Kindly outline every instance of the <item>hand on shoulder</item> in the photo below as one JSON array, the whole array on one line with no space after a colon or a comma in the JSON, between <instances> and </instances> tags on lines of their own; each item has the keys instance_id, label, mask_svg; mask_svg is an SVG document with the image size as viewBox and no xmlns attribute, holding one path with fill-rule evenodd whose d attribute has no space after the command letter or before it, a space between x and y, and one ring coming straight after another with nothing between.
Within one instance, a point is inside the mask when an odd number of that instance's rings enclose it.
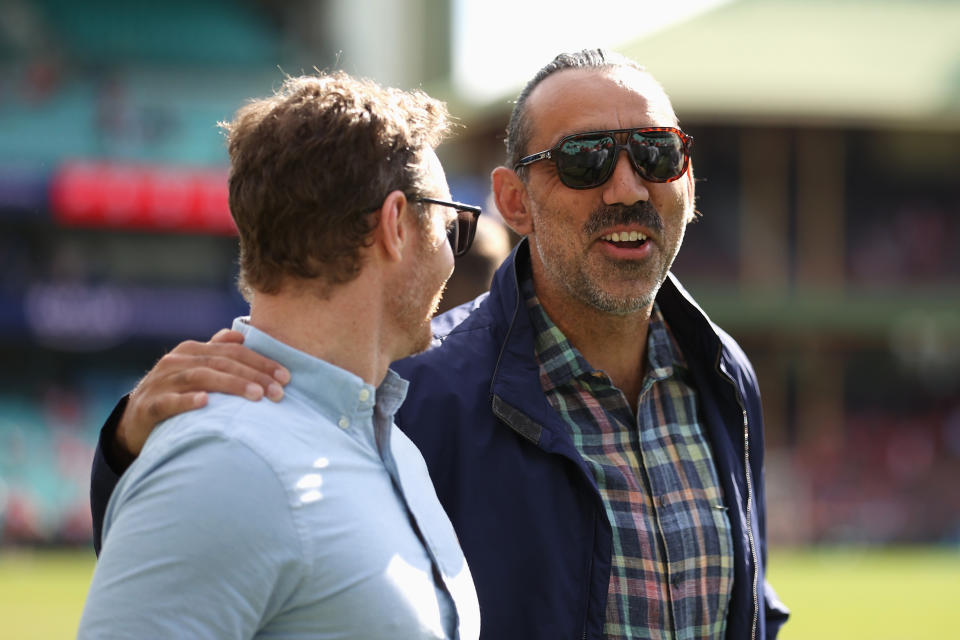
<instances>
[{"instance_id":1,"label":"hand on shoulder","mask_svg":"<svg viewBox=\"0 0 960 640\"><path fill-rule=\"evenodd\" d=\"M206 405L208 392L216 392L245 397L254 402L266 397L277 402L283 397L283 387L290 379L290 373L279 364L243 346L243 333L225 329L220 331L205 343L190 340L182 342L161 358L132 391L116 432L117 449L134 458L139 454L147 438L157 424L171 417Z\"/></svg>"}]
</instances>

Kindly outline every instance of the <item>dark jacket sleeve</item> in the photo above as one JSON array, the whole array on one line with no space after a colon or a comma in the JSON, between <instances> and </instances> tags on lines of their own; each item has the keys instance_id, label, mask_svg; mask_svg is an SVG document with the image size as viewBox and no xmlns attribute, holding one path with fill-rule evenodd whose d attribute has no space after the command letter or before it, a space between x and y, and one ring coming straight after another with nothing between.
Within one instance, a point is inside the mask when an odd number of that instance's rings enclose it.
<instances>
[{"instance_id":1,"label":"dark jacket sleeve","mask_svg":"<svg viewBox=\"0 0 960 640\"><path fill-rule=\"evenodd\" d=\"M91 473L90 498L93 527L93 542L96 555L100 554L103 519L109 500L122 474L132 462L133 458L117 450L115 435L118 424L127 404L129 396L124 396L115 407L102 428L93 461Z\"/></svg>"}]
</instances>

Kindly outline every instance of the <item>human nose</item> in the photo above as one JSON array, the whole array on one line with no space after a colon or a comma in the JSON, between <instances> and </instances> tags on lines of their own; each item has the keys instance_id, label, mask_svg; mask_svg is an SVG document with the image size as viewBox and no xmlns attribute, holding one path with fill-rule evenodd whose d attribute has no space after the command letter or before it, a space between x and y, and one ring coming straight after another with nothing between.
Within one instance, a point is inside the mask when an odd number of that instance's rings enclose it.
<instances>
[{"instance_id":1,"label":"human nose","mask_svg":"<svg viewBox=\"0 0 960 640\"><path fill-rule=\"evenodd\" d=\"M639 201L649 200L650 195L646 183L634 169L628 150L621 147L618 151L618 156L612 174L604 186L603 198L605 205L620 204L629 206Z\"/></svg>"}]
</instances>

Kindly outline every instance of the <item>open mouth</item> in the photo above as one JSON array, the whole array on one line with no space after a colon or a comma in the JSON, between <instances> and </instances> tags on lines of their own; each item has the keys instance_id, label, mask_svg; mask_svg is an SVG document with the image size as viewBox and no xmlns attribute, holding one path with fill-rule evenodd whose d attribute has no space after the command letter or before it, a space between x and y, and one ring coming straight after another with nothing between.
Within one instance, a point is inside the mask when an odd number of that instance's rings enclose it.
<instances>
[{"instance_id":1,"label":"open mouth","mask_svg":"<svg viewBox=\"0 0 960 640\"><path fill-rule=\"evenodd\" d=\"M644 245L648 239L645 234L634 231L624 232L614 232L601 237L601 239L615 247L628 249L631 248L638 248Z\"/></svg>"}]
</instances>

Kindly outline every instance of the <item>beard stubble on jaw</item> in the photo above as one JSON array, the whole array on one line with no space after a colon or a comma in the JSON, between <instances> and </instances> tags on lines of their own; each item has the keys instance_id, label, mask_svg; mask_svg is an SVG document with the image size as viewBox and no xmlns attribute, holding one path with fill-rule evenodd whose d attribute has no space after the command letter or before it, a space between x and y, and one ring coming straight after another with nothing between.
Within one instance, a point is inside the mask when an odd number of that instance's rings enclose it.
<instances>
[{"instance_id":1,"label":"beard stubble on jaw","mask_svg":"<svg viewBox=\"0 0 960 640\"><path fill-rule=\"evenodd\" d=\"M652 302L664 274L651 273L651 264L626 262L621 262L614 267L621 272L623 276L631 278L654 278L658 283L649 291L636 291L634 295L620 296L608 293L600 283L593 281L582 272L575 274L567 284L572 293L598 310L615 315L624 315L636 312L649 306ZM603 205L594 210L583 226L583 232L589 238L607 229L619 225L635 224L648 228L658 239L663 239L664 225L662 218L654 206L648 201L639 201L631 205Z\"/></svg>"},{"instance_id":2,"label":"beard stubble on jaw","mask_svg":"<svg viewBox=\"0 0 960 640\"><path fill-rule=\"evenodd\" d=\"M393 297L393 309L401 327L405 329L411 339L406 356L423 352L430 346L432 335L429 322L437 310L451 273L447 273L445 277L433 272L429 263L437 258L432 254L439 249L430 249L428 236L424 235L420 239L421 244L417 247L417 258L409 281L405 282L406 293Z\"/></svg>"}]
</instances>

